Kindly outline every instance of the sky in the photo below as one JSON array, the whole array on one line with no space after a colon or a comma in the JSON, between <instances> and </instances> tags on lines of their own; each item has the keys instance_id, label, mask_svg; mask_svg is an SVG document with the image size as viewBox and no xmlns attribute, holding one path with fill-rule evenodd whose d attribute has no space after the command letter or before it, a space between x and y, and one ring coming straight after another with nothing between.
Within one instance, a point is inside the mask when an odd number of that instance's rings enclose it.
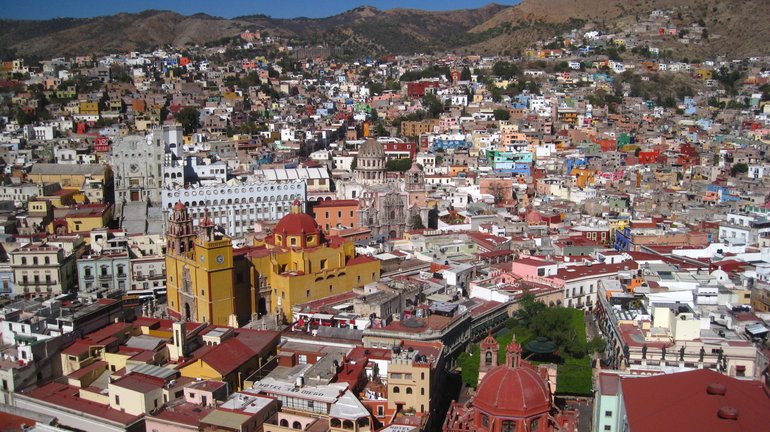
<instances>
[{"instance_id":1,"label":"sky","mask_svg":"<svg viewBox=\"0 0 770 432\"><path fill-rule=\"evenodd\" d=\"M60 17L89 17L114 14L121 12L137 12L149 9L172 10L185 15L201 13L228 18L254 14L264 14L279 18L309 17L314 18L334 15L362 5L369 5L382 9L405 7L430 10L448 10L480 7L493 1L491 0L154 0L8 0L0 0L0 18L17 19L48 19ZM516 4L517 0L498 0L498 4Z\"/></svg>"}]
</instances>

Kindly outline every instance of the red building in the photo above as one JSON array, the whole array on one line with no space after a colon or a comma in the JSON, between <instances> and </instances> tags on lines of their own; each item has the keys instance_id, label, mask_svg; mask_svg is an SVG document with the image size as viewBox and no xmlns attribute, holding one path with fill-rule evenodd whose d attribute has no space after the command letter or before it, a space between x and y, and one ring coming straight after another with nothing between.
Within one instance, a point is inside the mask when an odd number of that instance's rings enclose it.
<instances>
[{"instance_id":1,"label":"red building","mask_svg":"<svg viewBox=\"0 0 770 432\"><path fill-rule=\"evenodd\" d=\"M106 153L110 151L110 143L108 138L107 137L99 136L94 141L94 151L97 152L104 152Z\"/></svg>"},{"instance_id":2,"label":"red building","mask_svg":"<svg viewBox=\"0 0 770 432\"><path fill-rule=\"evenodd\" d=\"M444 422L442 432L506 432L525 431L534 432L577 431L577 417L574 411L564 410L559 412L553 405L552 396L548 379L548 371L544 368L536 367L521 359L521 346L514 340L506 347L506 365L497 366L497 358L498 344L490 334L480 345L480 371L485 372L474 397L466 404L453 403Z\"/></svg>"},{"instance_id":3,"label":"red building","mask_svg":"<svg viewBox=\"0 0 770 432\"><path fill-rule=\"evenodd\" d=\"M385 154L387 160L401 159L405 158L409 158L414 161L415 159L417 148L417 144L412 142L402 143L390 142L392 143L382 143Z\"/></svg>"},{"instance_id":4,"label":"red building","mask_svg":"<svg viewBox=\"0 0 770 432\"><path fill-rule=\"evenodd\" d=\"M661 154L659 150L653 150L651 151L640 151L637 158L637 164L647 165L652 164L660 163Z\"/></svg>"},{"instance_id":5,"label":"red building","mask_svg":"<svg viewBox=\"0 0 770 432\"><path fill-rule=\"evenodd\" d=\"M428 88L439 88L439 80L420 80L422 81L407 82L407 93L408 97L413 98L420 98L424 97Z\"/></svg>"}]
</instances>

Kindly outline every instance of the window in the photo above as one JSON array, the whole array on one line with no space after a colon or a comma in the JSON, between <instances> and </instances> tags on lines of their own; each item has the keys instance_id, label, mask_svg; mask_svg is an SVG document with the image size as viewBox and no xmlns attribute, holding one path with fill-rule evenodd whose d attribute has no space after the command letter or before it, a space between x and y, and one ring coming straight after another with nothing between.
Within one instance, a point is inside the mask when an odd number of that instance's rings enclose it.
<instances>
[{"instance_id":1,"label":"window","mask_svg":"<svg viewBox=\"0 0 770 432\"><path fill-rule=\"evenodd\" d=\"M396 387L393 387L393 393L396 394L400 393L400 390L398 386L394 386Z\"/></svg>"},{"instance_id":2,"label":"window","mask_svg":"<svg viewBox=\"0 0 770 432\"><path fill-rule=\"evenodd\" d=\"M384 407L382 405L378 405L377 408L377 416L383 416L384 414Z\"/></svg>"},{"instance_id":3,"label":"window","mask_svg":"<svg viewBox=\"0 0 770 432\"><path fill-rule=\"evenodd\" d=\"M407 387L406 390L406 394L412 394L413 392L411 387Z\"/></svg>"},{"instance_id":4,"label":"window","mask_svg":"<svg viewBox=\"0 0 770 432\"><path fill-rule=\"evenodd\" d=\"M120 400L119 395L115 395L115 404L119 406L120 404Z\"/></svg>"},{"instance_id":5,"label":"window","mask_svg":"<svg viewBox=\"0 0 770 432\"><path fill-rule=\"evenodd\" d=\"M611 425L605 425L604 428L605 431L610 431L611 429Z\"/></svg>"},{"instance_id":6,"label":"window","mask_svg":"<svg viewBox=\"0 0 770 432\"><path fill-rule=\"evenodd\" d=\"M516 425L515 421L511 420L504 420L502 423L502 432L515 432L516 430Z\"/></svg>"},{"instance_id":7,"label":"window","mask_svg":"<svg viewBox=\"0 0 770 432\"><path fill-rule=\"evenodd\" d=\"M310 290L306 290L306 297L309 298L310 298Z\"/></svg>"},{"instance_id":8,"label":"window","mask_svg":"<svg viewBox=\"0 0 770 432\"><path fill-rule=\"evenodd\" d=\"M533 419L530 424L530 431L537 431L537 430L539 427L539 419Z\"/></svg>"},{"instance_id":9,"label":"window","mask_svg":"<svg viewBox=\"0 0 770 432\"><path fill-rule=\"evenodd\" d=\"M612 415L612 411L605 411L605 417L611 417Z\"/></svg>"},{"instance_id":10,"label":"window","mask_svg":"<svg viewBox=\"0 0 770 432\"><path fill-rule=\"evenodd\" d=\"M485 427L489 427L489 419L487 415L482 414L481 418L482 420L482 425Z\"/></svg>"}]
</instances>

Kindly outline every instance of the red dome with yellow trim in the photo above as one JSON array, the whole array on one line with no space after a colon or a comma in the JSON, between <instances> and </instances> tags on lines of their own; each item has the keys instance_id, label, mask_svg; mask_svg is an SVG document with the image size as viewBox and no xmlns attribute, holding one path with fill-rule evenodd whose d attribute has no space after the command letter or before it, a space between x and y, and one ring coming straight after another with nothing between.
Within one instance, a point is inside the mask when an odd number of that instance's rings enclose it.
<instances>
[{"instance_id":1,"label":"red dome with yellow trim","mask_svg":"<svg viewBox=\"0 0 770 432\"><path fill-rule=\"evenodd\" d=\"M275 227L274 232L274 244L278 246L291 247L311 247L318 246L321 241L321 229L313 217L301 212L301 203L296 199L292 206L292 212L284 216Z\"/></svg>"}]
</instances>

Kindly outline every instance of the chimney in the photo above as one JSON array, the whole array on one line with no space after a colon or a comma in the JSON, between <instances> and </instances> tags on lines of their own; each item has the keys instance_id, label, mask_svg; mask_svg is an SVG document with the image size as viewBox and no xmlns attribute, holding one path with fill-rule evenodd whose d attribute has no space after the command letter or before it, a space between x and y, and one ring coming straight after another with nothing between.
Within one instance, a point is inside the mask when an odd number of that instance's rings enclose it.
<instances>
[{"instance_id":1,"label":"chimney","mask_svg":"<svg viewBox=\"0 0 770 432\"><path fill-rule=\"evenodd\" d=\"M170 348L169 352L171 361L178 361L182 357L186 357L186 330L183 322L175 322L172 324L173 342L172 347L168 347Z\"/></svg>"}]
</instances>

